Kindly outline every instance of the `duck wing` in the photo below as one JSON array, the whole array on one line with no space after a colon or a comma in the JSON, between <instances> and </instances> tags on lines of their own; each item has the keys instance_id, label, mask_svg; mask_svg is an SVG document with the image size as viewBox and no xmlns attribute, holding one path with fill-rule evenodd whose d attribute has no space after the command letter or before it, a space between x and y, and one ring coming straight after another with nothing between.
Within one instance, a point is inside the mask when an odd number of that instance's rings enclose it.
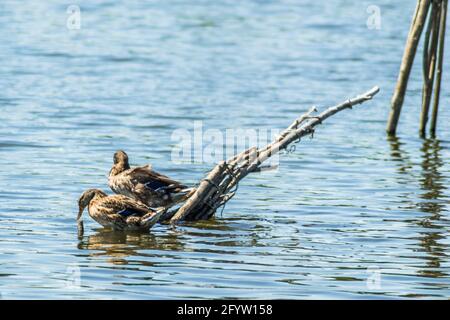
<instances>
[{"instance_id":1,"label":"duck wing","mask_svg":"<svg viewBox=\"0 0 450 320\"><path fill-rule=\"evenodd\" d=\"M113 214L117 214L125 218L131 216L137 216L141 217L153 211L153 210L148 207L140 202L128 197L121 195L115 195L104 198L101 204L101 206L107 209Z\"/></svg>"},{"instance_id":2,"label":"duck wing","mask_svg":"<svg viewBox=\"0 0 450 320\"><path fill-rule=\"evenodd\" d=\"M143 184L148 188L154 190L161 188L167 189L168 187L173 190L176 189L183 189L188 187L179 182L157 172L151 169L151 166L146 166L136 167L132 169L127 173L130 177L133 182L137 184Z\"/></svg>"}]
</instances>

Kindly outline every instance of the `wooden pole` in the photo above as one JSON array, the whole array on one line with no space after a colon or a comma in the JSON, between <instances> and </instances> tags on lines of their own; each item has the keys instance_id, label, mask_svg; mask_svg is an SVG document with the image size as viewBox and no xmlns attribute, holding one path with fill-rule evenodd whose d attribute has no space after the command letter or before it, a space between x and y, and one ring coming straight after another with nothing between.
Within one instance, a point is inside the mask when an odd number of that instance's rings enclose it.
<instances>
[{"instance_id":1,"label":"wooden pole","mask_svg":"<svg viewBox=\"0 0 450 320\"><path fill-rule=\"evenodd\" d=\"M435 88L433 105L431 121L430 128L430 134L434 137L436 133L437 119L439 105L440 93L441 81L443 69L444 46L445 40L446 17L447 13L448 4L448 0L443 0L441 4L440 24L439 31L440 29L439 38L439 45L437 62L436 79L436 84Z\"/></svg>"},{"instance_id":2,"label":"wooden pole","mask_svg":"<svg viewBox=\"0 0 450 320\"><path fill-rule=\"evenodd\" d=\"M422 96L422 108L420 118L419 132L421 137L425 136L426 127L428 120L429 108L432 96L432 93L435 75L436 65L437 47L439 35L441 4L439 1L433 1L431 13L429 19L427 28L423 54L423 74L424 80Z\"/></svg>"},{"instance_id":3,"label":"wooden pole","mask_svg":"<svg viewBox=\"0 0 450 320\"><path fill-rule=\"evenodd\" d=\"M416 9L407 40L398 78L397 83L391 102L391 110L390 112L386 130L389 135L395 135L398 122L406 91L410 73L414 60L417 48L424 26L429 9L431 0L419 0Z\"/></svg>"}]
</instances>

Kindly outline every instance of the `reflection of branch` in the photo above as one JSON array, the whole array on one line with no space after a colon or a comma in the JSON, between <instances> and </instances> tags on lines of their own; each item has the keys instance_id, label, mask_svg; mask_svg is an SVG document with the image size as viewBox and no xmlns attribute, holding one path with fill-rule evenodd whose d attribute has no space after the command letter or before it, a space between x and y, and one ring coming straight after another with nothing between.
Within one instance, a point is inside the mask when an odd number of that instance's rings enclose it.
<instances>
[{"instance_id":1,"label":"reflection of branch","mask_svg":"<svg viewBox=\"0 0 450 320\"><path fill-rule=\"evenodd\" d=\"M420 220L418 223L422 228L430 229L423 233L423 237L420 238L420 244L424 249L428 256L427 262L427 266L432 269L428 269L420 270L420 273L427 276L440 277L448 276L441 271L433 269L440 267L442 261L440 257L445 248L439 241L443 236L446 231L445 227L439 224L441 212L445 205L439 202L443 196L443 192L446 188L445 184L441 181L442 177L440 169L443 165L439 152L441 148L439 144L439 140L428 139L423 141L423 146L421 150L423 154L421 163L422 171L422 176L421 187L425 192L419 196L426 201L418 203L419 210L426 213L430 214L430 216ZM443 231L433 231L439 229Z\"/></svg>"},{"instance_id":2,"label":"reflection of branch","mask_svg":"<svg viewBox=\"0 0 450 320\"><path fill-rule=\"evenodd\" d=\"M405 151L401 149L401 145L403 144L398 137L394 136L388 136L388 140L390 144L391 150L391 154L392 158L398 159L400 163L398 167L398 171L403 174L408 172L406 170L412 168L412 164L410 159L408 155Z\"/></svg>"},{"instance_id":3,"label":"reflection of branch","mask_svg":"<svg viewBox=\"0 0 450 320\"><path fill-rule=\"evenodd\" d=\"M442 176L439 171L439 169L443 164L440 158L439 153L440 148L438 140L428 140L430 139L424 141L422 149L423 153L422 169L422 173L423 179L421 185L424 190L429 191L424 194L421 197L425 199L434 200L439 199L442 195L442 190L446 188L441 181ZM433 201L426 204L429 207L433 209L429 210L425 210L434 214L438 214L443 206Z\"/></svg>"},{"instance_id":4,"label":"reflection of branch","mask_svg":"<svg viewBox=\"0 0 450 320\"><path fill-rule=\"evenodd\" d=\"M370 90L358 96L337 105L329 108L316 116L311 116L315 109L311 109L306 113L298 118L286 129L281 133L280 137L261 149L251 148L238 155L231 158L227 161L220 162L200 183L195 192L181 207L170 220L171 223L175 223L181 220L188 219L192 220L205 219L211 217L215 212L217 208L223 205L232 198L235 193L238 183L249 174L260 170L262 163L292 143L298 141L302 137L313 134L316 126L320 124L326 119L339 112L372 99L379 91L379 87L375 87Z\"/></svg>"}]
</instances>

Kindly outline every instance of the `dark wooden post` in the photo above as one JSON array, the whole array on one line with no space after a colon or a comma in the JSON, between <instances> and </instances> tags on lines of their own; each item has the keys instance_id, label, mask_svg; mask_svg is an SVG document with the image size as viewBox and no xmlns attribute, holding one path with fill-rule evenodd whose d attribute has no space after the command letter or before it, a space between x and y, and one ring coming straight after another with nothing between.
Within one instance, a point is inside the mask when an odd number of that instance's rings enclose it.
<instances>
[{"instance_id":1,"label":"dark wooden post","mask_svg":"<svg viewBox=\"0 0 450 320\"><path fill-rule=\"evenodd\" d=\"M436 85L434 95L432 114L430 128L430 134L434 137L436 133L437 119L439 105L440 91L441 81L443 69L444 46L445 38L446 19L448 4L448 0L443 0L441 6L440 23L440 27L438 55L436 75Z\"/></svg>"},{"instance_id":2,"label":"dark wooden post","mask_svg":"<svg viewBox=\"0 0 450 320\"><path fill-rule=\"evenodd\" d=\"M425 137L426 126L428 121L429 108L432 96L435 76L438 40L440 31L441 2L434 0L432 3L431 13L428 22L423 53L423 75L424 81L422 95L422 108L420 116L419 131L421 137Z\"/></svg>"},{"instance_id":3,"label":"dark wooden post","mask_svg":"<svg viewBox=\"0 0 450 320\"><path fill-rule=\"evenodd\" d=\"M410 73L414 60L417 48L424 26L430 6L431 0L419 0L416 9L407 40L398 78L397 83L391 102L391 109L386 130L389 135L395 135L398 122L406 91Z\"/></svg>"}]
</instances>

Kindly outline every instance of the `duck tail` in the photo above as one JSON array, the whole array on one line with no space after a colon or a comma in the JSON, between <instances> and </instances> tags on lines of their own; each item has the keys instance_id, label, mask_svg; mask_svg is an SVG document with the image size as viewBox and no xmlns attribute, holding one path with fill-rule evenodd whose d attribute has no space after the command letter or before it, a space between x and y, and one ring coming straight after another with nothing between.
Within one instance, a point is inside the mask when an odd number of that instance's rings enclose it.
<instances>
[{"instance_id":1,"label":"duck tail","mask_svg":"<svg viewBox=\"0 0 450 320\"><path fill-rule=\"evenodd\" d=\"M181 190L180 189L180 193L182 193L186 195L187 194L189 194L189 196L193 194L195 192L196 188L194 187L187 187L185 188Z\"/></svg>"},{"instance_id":2,"label":"duck tail","mask_svg":"<svg viewBox=\"0 0 450 320\"><path fill-rule=\"evenodd\" d=\"M164 207L158 207L160 208L156 208L155 212L149 213L142 217L141 222L141 227L143 227L145 229L149 229L155 224L159 221L160 217L165 213L167 209Z\"/></svg>"},{"instance_id":3,"label":"duck tail","mask_svg":"<svg viewBox=\"0 0 450 320\"><path fill-rule=\"evenodd\" d=\"M182 189L176 193L169 194L173 202L173 204L176 204L180 202L184 201L190 197L196 190L196 188L192 187L188 187L190 188L186 188Z\"/></svg>"}]
</instances>

